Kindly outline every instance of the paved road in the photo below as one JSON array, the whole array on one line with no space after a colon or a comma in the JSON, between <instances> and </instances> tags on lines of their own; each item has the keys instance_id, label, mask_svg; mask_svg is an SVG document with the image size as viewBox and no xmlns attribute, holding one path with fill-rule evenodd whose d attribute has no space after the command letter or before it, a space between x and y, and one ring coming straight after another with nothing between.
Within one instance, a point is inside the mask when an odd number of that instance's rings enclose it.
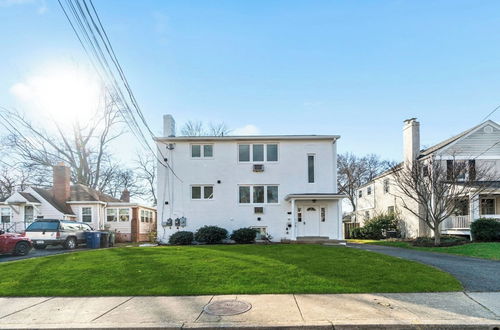
<instances>
[{"instance_id":1,"label":"paved road","mask_svg":"<svg viewBox=\"0 0 500 330\"><path fill-rule=\"evenodd\" d=\"M86 250L86 248L78 248L74 250L67 250L61 247L55 246L49 246L44 250L40 250L32 249L28 255L24 256L1 255L0 256L0 263L3 262L10 261L19 260L37 257L52 255L72 252Z\"/></svg>"},{"instance_id":2,"label":"paved road","mask_svg":"<svg viewBox=\"0 0 500 330\"><path fill-rule=\"evenodd\" d=\"M416 261L436 267L449 273L456 277L463 285L466 291L477 292L500 292L500 261L489 260L477 258L466 257L440 253L429 252L399 248L385 246L348 243L349 247L361 249L393 256L405 259Z\"/></svg>"}]
</instances>

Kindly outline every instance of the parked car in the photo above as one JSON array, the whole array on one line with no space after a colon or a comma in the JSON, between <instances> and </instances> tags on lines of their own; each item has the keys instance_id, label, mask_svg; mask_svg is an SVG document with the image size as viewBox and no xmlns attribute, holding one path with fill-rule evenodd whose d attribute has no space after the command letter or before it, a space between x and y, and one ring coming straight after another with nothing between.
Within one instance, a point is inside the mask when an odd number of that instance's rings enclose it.
<instances>
[{"instance_id":1,"label":"parked car","mask_svg":"<svg viewBox=\"0 0 500 330\"><path fill-rule=\"evenodd\" d=\"M49 245L61 245L66 249L75 249L80 244L84 244L86 241L84 232L93 231L92 227L86 223L66 220L50 219L41 219L34 222L27 227L25 232L25 236L31 239L35 249L44 249Z\"/></svg>"},{"instance_id":2,"label":"parked car","mask_svg":"<svg viewBox=\"0 0 500 330\"><path fill-rule=\"evenodd\" d=\"M31 240L28 238L16 233L7 233L3 230L0 230L0 254L26 255L29 253L33 246Z\"/></svg>"}]
</instances>

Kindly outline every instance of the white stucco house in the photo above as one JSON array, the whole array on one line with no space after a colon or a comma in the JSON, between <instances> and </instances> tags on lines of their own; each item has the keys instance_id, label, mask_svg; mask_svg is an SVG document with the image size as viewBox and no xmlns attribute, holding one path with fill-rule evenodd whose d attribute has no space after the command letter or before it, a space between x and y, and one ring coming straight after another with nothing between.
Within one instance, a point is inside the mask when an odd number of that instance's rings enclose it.
<instances>
[{"instance_id":1,"label":"white stucco house","mask_svg":"<svg viewBox=\"0 0 500 330\"><path fill-rule=\"evenodd\" d=\"M205 225L216 225L231 231L244 227L254 228L273 241L292 241L309 238L342 240L341 201L344 196L337 193L337 143L339 136L300 135L270 136L175 136L175 123L173 117L167 114L164 118L164 137L155 138L161 162L158 166L158 240L166 244L171 234L181 230L195 231Z\"/></svg>"},{"instance_id":2,"label":"white stucco house","mask_svg":"<svg viewBox=\"0 0 500 330\"><path fill-rule=\"evenodd\" d=\"M147 241L151 231L156 231L156 209L137 203L130 202L130 194L125 189L120 199L101 193L82 184L70 184L70 169L62 163L53 167L53 187L46 189L35 187L29 187L23 191L16 192L0 204L0 225L3 230L11 232L22 232L34 221L41 218L52 219L73 220L87 223L96 230L107 230L116 231L117 241Z\"/></svg>"},{"instance_id":3,"label":"white stucco house","mask_svg":"<svg viewBox=\"0 0 500 330\"><path fill-rule=\"evenodd\" d=\"M424 162L431 159L441 160L448 170L452 169L454 162L463 162L468 171L464 176L463 180L476 180L471 176L479 169L487 168L492 175L488 182L475 182L479 184L487 184L488 188L481 195L471 194L462 198L453 216L441 223L441 230L442 234L470 235L470 223L479 218L500 218L500 125L490 120L484 122L426 149L420 149L420 124L416 118L405 120L403 128L403 163L415 161ZM373 180L360 187L357 191L355 221L362 224L365 220L382 213L397 212L404 225L403 235L411 238L430 235L430 230L426 225L402 206L402 198L405 198L408 205L412 205L410 201L401 193L395 183L391 171L387 171L378 176ZM418 210L418 205L413 204L413 210Z\"/></svg>"}]
</instances>

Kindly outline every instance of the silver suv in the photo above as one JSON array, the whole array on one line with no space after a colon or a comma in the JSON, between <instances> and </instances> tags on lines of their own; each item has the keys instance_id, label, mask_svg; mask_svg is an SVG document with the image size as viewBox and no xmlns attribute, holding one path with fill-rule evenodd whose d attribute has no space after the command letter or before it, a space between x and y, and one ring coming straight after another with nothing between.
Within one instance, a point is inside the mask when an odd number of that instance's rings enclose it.
<instances>
[{"instance_id":1,"label":"silver suv","mask_svg":"<svg viewBox=\"0 0 500 330\"><path fill-rule=\"evenodd\" d=\"M40 219L30 224L25 231L25 236L31 239L33 243L33 247L36 249L44 249L49 245L61 245L66 249L75 249L78 245L86 242L85 236L85 232L93 231L93 228L86 223L73 221L52 219Z\"/></svg>"}]
</instances>

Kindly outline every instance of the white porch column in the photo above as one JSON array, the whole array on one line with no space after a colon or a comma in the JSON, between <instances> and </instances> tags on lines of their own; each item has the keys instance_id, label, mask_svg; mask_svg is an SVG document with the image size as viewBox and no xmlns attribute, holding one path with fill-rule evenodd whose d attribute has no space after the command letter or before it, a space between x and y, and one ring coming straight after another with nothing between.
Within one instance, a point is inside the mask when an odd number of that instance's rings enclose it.
<instances>
[{"instance_id":1,"label":"white porch column","mask_svg":"<svg viewBox=\"0 0 500 330\"><path fill-rule=\"evenodd\" d=\"M343 240L345 239L343 231L343 220L342 213L341 200L337 200L337 212L338 230L338 238L336 239Z\"/></svg>"},{"instance_id":2,"label":"white porch column","mask_svg":"<svg viewBox=\"0 0 500 330\"><path fill-rule=\"evenodd\" d=\"M296 240L296 214L295 199L292 198L291 201L291 225L292 223L291 232L292 240Z\"/></svg>"},{"instance_id":3,"label":"white porch column","mask_svg":"<svg viewBox=\"0 0 500 330\"><path fill-rule=\"evenodd\" d=\"M470 201L469 210L469 214L470 218L469 221L471 222L478 219L480 216L480 200L479 195L476 194L476 195L471 194L469 197L469 203Z\"/></svg>"}]
</instances>

